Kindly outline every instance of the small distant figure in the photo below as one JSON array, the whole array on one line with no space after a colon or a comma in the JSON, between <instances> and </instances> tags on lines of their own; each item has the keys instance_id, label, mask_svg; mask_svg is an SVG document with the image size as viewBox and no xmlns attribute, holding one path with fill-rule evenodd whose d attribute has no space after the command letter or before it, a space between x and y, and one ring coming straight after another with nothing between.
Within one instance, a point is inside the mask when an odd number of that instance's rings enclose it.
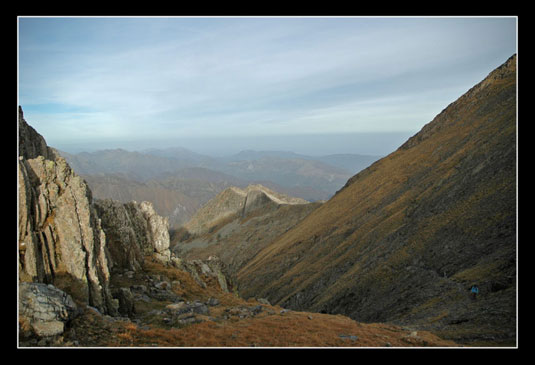
<instances>
[{"instance_id":1,"label":"small distant figure","mask_svg":"<svg viewBox=\"0 0 535 365\"><path fill-rule=\"evenodd\" d=\"M479 289L477 285L473 285L471 289L471 295L473 300L476 300L477 296L479 292Z\"/></svg>"}]
</instances>

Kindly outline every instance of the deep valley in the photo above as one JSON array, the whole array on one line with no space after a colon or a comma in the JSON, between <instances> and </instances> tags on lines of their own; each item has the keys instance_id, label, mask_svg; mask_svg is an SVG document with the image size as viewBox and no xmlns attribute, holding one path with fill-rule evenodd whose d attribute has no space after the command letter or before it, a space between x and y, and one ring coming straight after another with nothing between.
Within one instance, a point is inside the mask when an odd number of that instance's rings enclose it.
<instances>
[{"instance_id":1,"label":"deep valley","mask_svg":"<svg viewBox=\"0 0 535 365\"><path fill-rule=\"evenodd\" d=\"M245 151L233 156L217 159L181 148L138 151L112 150L71 154L50 147L19 108L18 133L18 342L20 347L514 347L518 344L517 131L517 62L515 54L450 105L388 156L336 155L313 157L278 151ZM480 289L477 295L470 293L474 285Z\"/></svg>"}]
</instances>

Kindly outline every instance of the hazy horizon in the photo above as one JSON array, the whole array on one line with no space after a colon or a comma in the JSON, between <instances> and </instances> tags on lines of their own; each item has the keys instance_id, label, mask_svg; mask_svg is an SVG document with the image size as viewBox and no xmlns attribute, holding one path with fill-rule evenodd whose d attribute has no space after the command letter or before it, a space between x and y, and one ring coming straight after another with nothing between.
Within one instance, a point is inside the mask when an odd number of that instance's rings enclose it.
<instances>
[{"instance_id":1,"label":"hazy horizon","mask_svg":"<svg viewBox=\"0 0 535 365\"><path fill-rule=\"evenodd\" d=\"M444 109L516 52L516 17L18 17L18 100L28 121L53 147L73 152L91 149L120 148L130 150L179 146L204 154L230 154L245 150L286 150L298 153L321 155L339 153L382 155L392 152Z\"/></svg>"},{"instance_id":2,"label":"hazy horizon","mask_svg":"<svg viewBox=\"0 0 535 365\"><path fill-rule=\"evenodd\" d=\"M177 139L165 142L156 143L149 141L109 141L83 145L66 143L58 145L49 145L59 150L72 154L84 152L95 152L105 150L121 149L132 152L136 151L140 152L151 149L184 148L193 152L213 157L224 157L236 154L243 151L280 151L312 156L321 156L339 154L350 154L380 156L385 156L393 152L415 133L407 132L385 132L383 133L359 133L320 135L265 136L255 137L224 137Z\"/></svg>"}]
</instances>

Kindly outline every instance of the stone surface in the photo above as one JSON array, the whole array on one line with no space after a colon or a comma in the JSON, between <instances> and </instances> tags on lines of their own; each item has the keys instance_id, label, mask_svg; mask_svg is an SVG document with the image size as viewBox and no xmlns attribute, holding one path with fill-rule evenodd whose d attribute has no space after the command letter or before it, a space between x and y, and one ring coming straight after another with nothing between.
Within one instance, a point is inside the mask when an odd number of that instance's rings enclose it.
<instances>
[{"instance_id":1,"label":"stone surface","mask_svg":"<svg viewBox=\"0 0 535 365\"><path fill-rule=\"evenodd\" d=\"M22 108L19 106L18 124L19 132L19 142L18 140L19 155L25 159L32 159L41 156L49 160L53 160L58 156L55 150L47 146L45 139L33 128L25 122Z\"/></svg>"},{"instance_id":2,"label":"stone surface","mask_svg":"<svg viewBox=\"0 0 535 365\"><path fill-rule=\"evenodd\" d=\"M134 300L134 296L129 288L122 287L112 291L113 297L117 299L119 303L118 311L121 315L126 316L130 316L135 313Z\"/></svg>"},{"instance_id":3,"label":"stone surface","mask_svg":"<svg viewBox=\"0 0 535 365\"><path fill-rule=\"evenodd\" d=\"M207 286L203 279L203 276L216 278L219 285L222 291L228 293L232 291L235 287L235 285L230 277L227 273L226 265L216 256L211 256L205 260L184 260L172 256L170 262L174 266L189 273L200 286L204 288Z\"/></svg>"},{"instance_id":4,"label":"stone surface","mask_svg":"<svg viewBox=\"0 0 535 365\"><path fill-rule=\"evenodd\" d=\"M26 283L24 282L19 284L19 322L23 323L20 328L24 336L30 336L32 333L40 337L53 336L63 333L65 323L75 318L78 313L78 309L71 296L50 284L38 283Z\"/></svg>"},{"instance_id":5,"label":"stone surface","mask_svg":"<svg viewBox=\"0 0 535 365\"><path fill-rule=\"evenodd\" d=\"M127 203L122 203L109 199L95 200L95 207L102 221L102 226L106 234L112 263L116 268L134 270L140 270L144 255L152 255L162 262L169 262L171 255L169 248L168 220L155 212L150 202L144 202L138 203L134 201Z\"/></svg>"},{"instance_id":6,"label":"stone surface","mask_svg":"<svg viewBox=\"0 0 535 365\"><path fill-rule=\"evenodd\" d=\"M19 271L21 280L28 281L51 283L67 287L78 286L76 297L101 310L113 312L113 305L108 287L109 276L108 255L106 247L105 235L92 203L92 195L85 181L73 172L64 159L47 147L43 137L27 124L20 112L19 117L19 155L18 168L19 190Z\"/></svg>"},{"instance_id":7,"label":"stone surface","mask_svg":"<svg viewBox=\"0 0 535 365\"><path fill-rule=\"evenodd\" d=\"M164 262L168 262L170 258L169 244L170 244L168 219L157 214L150 202L144 201L139 206L142 213L147 222L149 241L154 251L157 258Z\"/></svg>"},{"instance_id":8,"label":"stone surface","mask_svg":"<svg viewBox=\"0 0 535 365\"><path fill-rule=\"evenodd\" d=\"M32 324L32 328L37 336L42 337L48 337L62 334L64 331L64 322L60 321L49 321L47 322L36 322Z\"/></svg>"}]
</instances>

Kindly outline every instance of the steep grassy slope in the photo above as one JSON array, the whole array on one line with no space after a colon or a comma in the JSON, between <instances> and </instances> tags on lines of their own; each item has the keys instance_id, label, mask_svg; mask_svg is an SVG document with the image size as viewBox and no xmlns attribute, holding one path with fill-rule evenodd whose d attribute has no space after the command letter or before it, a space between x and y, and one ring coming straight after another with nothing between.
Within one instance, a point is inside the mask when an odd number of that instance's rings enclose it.
<instances>
[{"instance_id":1,"label":"steep grassy slope","mask_svg":"<svg viewBox=\"0 0 535 365\"><path fill-rule=\"evenodd\" d=\"M345 314L359 321L409 324L432 330L444 337L471 344L514 344L516 336L516 57L513 56L481 82L445 109L420 131L397 150L351 178L343 189L294 228L257 254L238 274L240 293L245 296L267 297L271 302L297 309ZM480 287L480 296L474 301L470 299L469 290L474 283Z\"/></svg>"},{"instance_id":2,"label":"steep grassy slope","mask_svg":"<svg viewBox=\"0 0 535 365\"><path fill-rule=\"evenodd\" d=\"M216 256L227 265L229 274L233 275L262 249L268 245L281 235L293 227L314 210L321 206L320 202L305 204L295 204L277 205L269 204L246 215L234 214L222 220L208 232L200 236L181 240L177 239L171 243L176 255L188 259L206 259L211 256Z\"/></svg>"}]
</instances>

